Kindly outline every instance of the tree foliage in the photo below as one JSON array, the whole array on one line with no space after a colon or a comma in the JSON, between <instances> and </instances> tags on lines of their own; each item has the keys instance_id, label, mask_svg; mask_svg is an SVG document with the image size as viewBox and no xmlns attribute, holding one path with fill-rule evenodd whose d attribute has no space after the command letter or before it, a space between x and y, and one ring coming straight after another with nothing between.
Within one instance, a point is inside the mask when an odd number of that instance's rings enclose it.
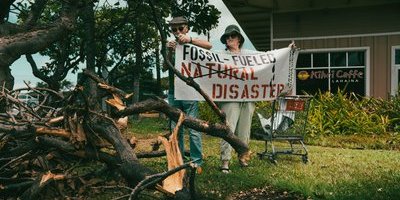
<instances>
[{"instance_id":1,"label":"tree foliage","mask_svg":"<svg viewBox=\"0 0 400 200\"><path fill-rule=\"evenodd\" d=\"M93 3L95 10L95 48L96 72L104 78L108 78L111 84L115 85L122 88L130 88L132 84L132 79L133 67L137 60L134 50L134 39L137 32L136 28L140 28L142 36L141 40L143 53L142 57L143 61L142 65L138 71L143 75L142 81L152 84L151 88L161 87L155 85L151 75L155 66L156 61L155 52L161 41L154 23L153 18L150 12L139 12L151 10L147 1L117 1L113 4L109 1L102 1ZM83 67L85 56L84 34L85 34L84 22L82 19L82 12L80 12L74 25L74 31L57 41L52 43L45 49L39 52L40 55L49 57L49 62L42 66L36 66L35 62L32 58L28 58L35 76L42 80L53 89L59 90L61 86L59 83L66 78L69 73L76 73ZM163 20L161 20L164 27L163 31L168 34L169 29L165 20L169 16L183 15L189 19L189 24L194 32L201 34L205 34L217 24L220 12L213 5L209 5L207 0L183 1L177 1L168 0L166 1L156 1L155 6ZM60 15L62 8L62 3L59 1L46 1L39 18L35 23L36 26L45 26L54 22ZM28 1L22 1L14 5L19 10L18 19L18 23L23 23L29 18L30 14L37 5ZM88 2L83 1L82 5Z\"/></svg>"},{"instance_id":2,"label":"tree foliage","mask_svg":"<svg viewBox=\"0 0 400 200\"><path fill-rule=\"evenodd\" d=\"M209 2L208 0L204 0L190 1L184 0L179 3L177 2L172 9L172 16L185 16L189 21L189 26L192 27L192 31L196 32L199 34L207 34L209 30L215 28L218 23L218 19L221 12L213 6L208 4Z\"/></svg>"}]
</instances>

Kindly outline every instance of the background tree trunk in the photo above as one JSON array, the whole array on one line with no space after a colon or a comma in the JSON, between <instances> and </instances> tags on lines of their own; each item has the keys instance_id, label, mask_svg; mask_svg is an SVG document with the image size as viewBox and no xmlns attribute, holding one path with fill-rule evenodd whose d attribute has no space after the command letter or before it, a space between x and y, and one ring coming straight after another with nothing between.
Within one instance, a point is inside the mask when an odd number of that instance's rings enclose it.
<instances>
[{"instance_id":1,"label":"background tree trunk","mask_svg":"<svg viewBox=\"0 0 400 200\"><path fill-rule=\"evenodd\" d=\"M156 81L157 89L156 94L159 96L163 95L162 91L161 80L161 68L160 55L159 51L160 51L159 47L157 46L155 51L156 61Z\"/></svg>"},{"instance_id":2,"label":"background tree trunk","mask_svg":"<svg viewBox=\"0 0 400 200\"><path fill-rule=\"evenodd\" d=\"M138 11L137 15L137 19L135 23L135 30L136 30L134 38L134 43L135 49L134 49L136 61L134 66L133 67L133 94L132 103L134 104L138 102L139 102L140 92L140 73L143 66L143 60L142 55L143 57L142 40L142 30L140 22L140 18L141 14L140 9L141 11L140 5ZM133 120L134 119L138 119L138 115L132 115Z\"/></svg>"},{"instance_id":3,"label":"background tree trunk","mask_svg":"<svg viewBox=\"0 0 400 200\"><path fill-rule=\"evenodd\" d=\"M14 82L14 78L11 74L11 71L10 66L8 66L0 65L0 87L4 87L9 90L13 89ZM4 101L0 100L0 113L3 113L7 110L6 105Z\"/></svg>"},{"instance_id":4,"label":"background tree trunk","mask_svg":"<svg viewBox=\"0 0 400 200\"><path fill-rule=\"evenodd\" d=\"M85 46L86 62L86 66L87 70L94 73L96 65L95 64L96 47L94 37L95 39L94 15L93 4L90 0L85 7L83 15L84 24L85 32ZM99 102L100 98L98 98L97 90L97 86L96 82L91 79L87 79L85 83L85 87L84 89L87 95L88 99L88 104L90 109L98 111L102 109Z\"/></svg>"}]
</instances>

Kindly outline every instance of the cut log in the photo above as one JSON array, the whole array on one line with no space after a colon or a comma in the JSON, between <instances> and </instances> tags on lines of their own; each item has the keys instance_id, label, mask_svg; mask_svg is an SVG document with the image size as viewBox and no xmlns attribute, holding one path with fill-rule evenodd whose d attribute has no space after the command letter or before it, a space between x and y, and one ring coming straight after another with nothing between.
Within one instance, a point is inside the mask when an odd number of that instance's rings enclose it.
<instances>
[{"instance_id":1,"label":"cut log","mask_svg":"<svg viewBox=\"0 0 400 200\"><path fill-rule=\"evenodd\" d=\"M64 116L60 116L55 118L50 119L47 123L49 125L58 123L62 121L63 119L64 121Z\"/></svg>"},{"instance_id":2,"label":"cut log","mask_svg":"<svg viewBox=\"0 0 400 200\"><path fill-rule=\"evenodd\" d=\"M36 133L40 135L46 134L49 135L59 136L63 137L68 138L71 136L71 132L68 131L64 129L58 128L43 127L37 126L36 129Z\"/></svg>"}]
</instances>

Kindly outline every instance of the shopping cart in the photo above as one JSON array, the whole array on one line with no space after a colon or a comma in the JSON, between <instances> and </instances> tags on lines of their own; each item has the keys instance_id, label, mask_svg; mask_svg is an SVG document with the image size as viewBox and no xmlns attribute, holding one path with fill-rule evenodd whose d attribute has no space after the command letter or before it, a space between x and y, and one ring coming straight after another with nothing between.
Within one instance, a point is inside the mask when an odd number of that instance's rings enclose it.
<instances>
[{"instance_id":1,"label":"shopping cart","mask_svg":"<svg viewBox=\"0 0 400 200\"><path fill-rule=\"evenodd\" d=\"M272 162L276 164L277 162L277 156L280 154L296 155L301 156L303 162L308 163L308 152L304 142L305 131L307 123L308 113L312 96L306 95L298 95L294 96L285 96L279 97L272 102L270 114L269 118L266 118L259 113L257 113L262 126L262 133L259 133L256 138L265 141L265 151L257 154L262 159L266 157ZM279 141L279 145L273 143Z\"/></svg>"}]
</instances>

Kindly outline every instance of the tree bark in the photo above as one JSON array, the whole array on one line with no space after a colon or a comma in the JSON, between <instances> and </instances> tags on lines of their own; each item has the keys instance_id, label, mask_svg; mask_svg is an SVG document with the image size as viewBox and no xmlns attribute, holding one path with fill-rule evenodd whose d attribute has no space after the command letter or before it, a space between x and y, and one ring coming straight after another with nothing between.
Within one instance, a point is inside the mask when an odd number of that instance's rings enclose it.
<instances>
[{"instance_id":1,"label":"tree bark","mask_svg":"<svg viewBox=\"0 0 400 200\"><path fill-rule=\"evenodd\" d=\"M41 196L39 196L41 190L43 190L45 186L49 184L51 181L64 179L64 177L63 175L59 175L53 174L50 172L38 177L33 183L31 187L23 193L20 197L20 199L25 200L25 199L29 200L33 199L37 199Z\"/></svg>"},{"instance_id":2,"label":"tree bark","mask_svg":"<svg viewBox=\"0 0 400 200\"><path fill-rule=\"evenodd\" d=\"M14 82L14 78L11 73L11 70L9 65L4 65L0 64L0 88L5 87L5 88L10 90L13 88ZM5 113L8 109L5 99L0 99L0 113ZM1 60L0 62L1 64Z\"/></svg>"},{"instance_id":3,"label":"tree bark","mask_svg":"<svg viewBox=\"0 0 400 200\"><path fill-rule=\"evenodd\" d=\"M134 44L135 48L134 49L135 55L136 61L135 59L135 64L133 67L133 91L132 104L139 102L140 96L140 74L142 70L143 66L143 61L142 36L141 19L140 21L141 14L141 10L142 6L141 5L141 1L140 0L139 5L137 11L137 18L135 22L135 29ZM132 115L133 119L138 119L138 115L134 114L135 115Z\"/></svg>"},{"instance_id":4,"label":"tree bark","mask_svg":"<svg viewBox=\"0 0 400 200\"><path fill-rule=\"evenodd\" d=\"M0 28L1 32L7 32L10 34L0 34L0 83L2 87L5 82L5 89L12 90L14 83L14 79L10 72L10 65L24 54L33 54L45 49L56 41L60 40L62 36L70 32L74 27L75 20L77 9L72 5L64 4L60 19L55 23L51 25L26 31L25 27L15 26L11 26L7 23L0 23ZM0 105L0 110L4 110L4 106ZM38 3L42 3L44 1L37 1ZM35 18L33 15L32 20ZM7 2L13 2L12 0Z\"/></svg>"},{"instance_id":5,"label":"tree bark","mask_svg":"<svg viewBox=\"0 0 400 200\"><path fill-rule=\"evenodd\" d=\"M109 142L113 145L121 161L121 165L120 168L121 172L127 180L131 185L135 185L142 180L147 176L153 174L153 171L148 168L144 166L139 162L137 157L133 150L129 144L126 139L122 138L120 131L118 129L113 122L107 119L99 117L98 115L91 114L84 120L85 124L86 130L92 130L99 134Z\"/></svg>"},{"instance_id":6,"label":"tree bark","mask_svg":"<svg viewBox=\"0 0 400 200\"><path fill-rule=\"evenodd\" d=\"M164 95L163 94L161 83L161 67L160 56L159 51L160 51L158 46L157 46L155 51L156 61L156 84L157 88L156 95L160 96Z\"/></svg>"},{"instance_id":7,"label":"tree bark","mask_svg":"<svg viewBox=\"0 0 400 200\"><path fill-rule=\"evenodd\" d=\"M94 17L93 2L89 1L85 7L85 13L84 11L83 16L85 31L85 45L86 65L86 69L91 72L95 73L95 57L96 47L94 39L95 38ZM90 110L102 110L99 102L100 98L98 98L98 91L95 82L91 79L87 79L84 90L88 100L88 105Z\"/></svg>"}]
</instances>

